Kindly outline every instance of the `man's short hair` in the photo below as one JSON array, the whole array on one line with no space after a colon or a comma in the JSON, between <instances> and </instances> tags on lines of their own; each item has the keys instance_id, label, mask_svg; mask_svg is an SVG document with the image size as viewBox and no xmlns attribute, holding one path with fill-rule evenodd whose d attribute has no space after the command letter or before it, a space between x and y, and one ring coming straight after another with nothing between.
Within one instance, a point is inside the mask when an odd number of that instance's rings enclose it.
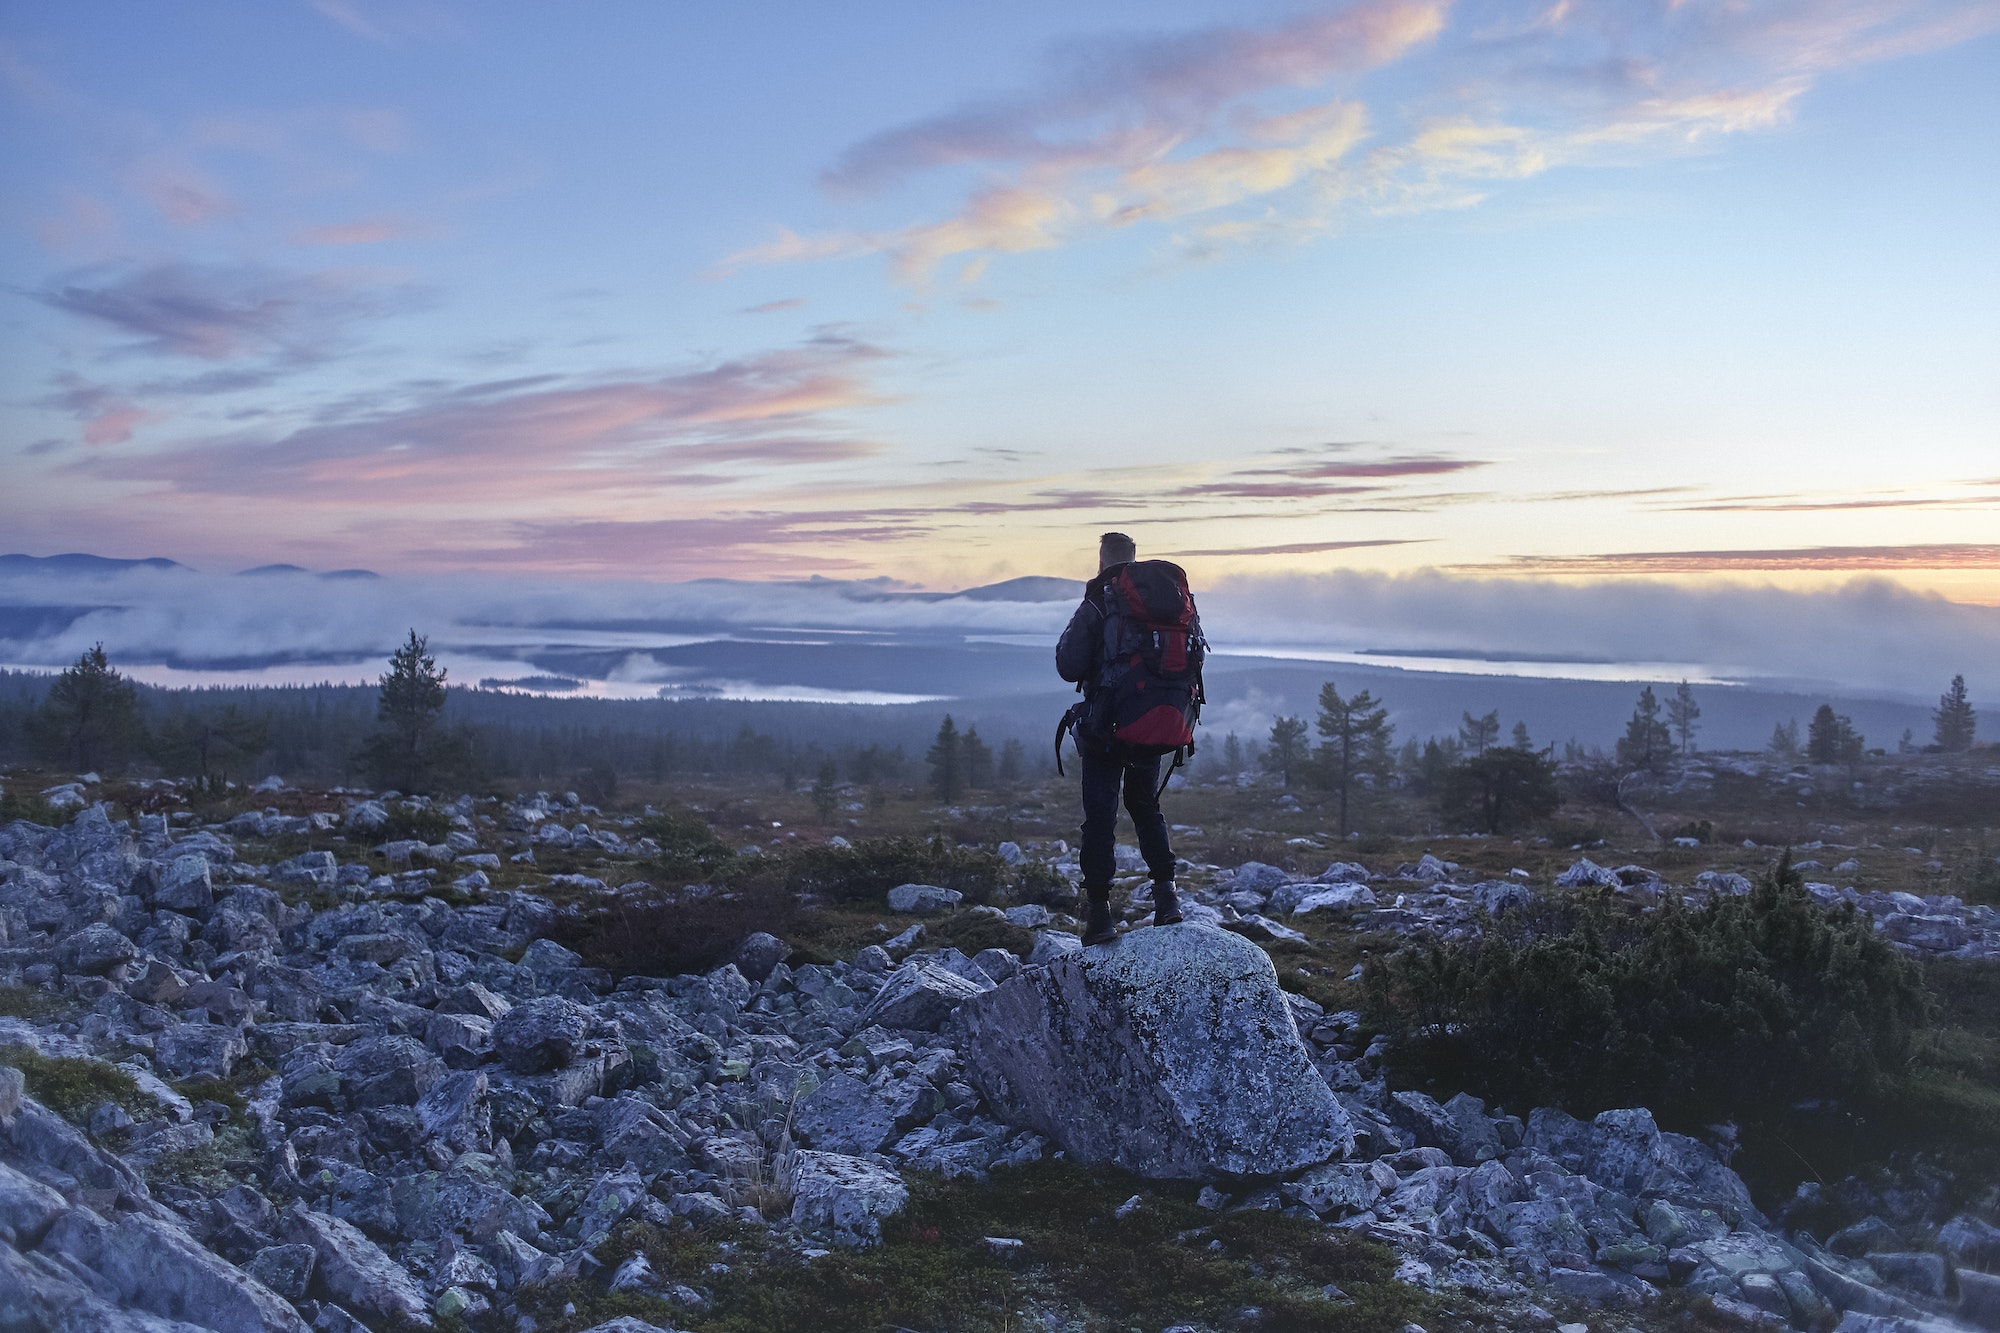
<instances>
[{"instance_id":1,"label":"man's short hair","mask_svg":"<svg viewBox=\"0 0 2000 1333\"><path fill-rule=\"evenodd\" d=\"M1136 544L1131 537L1122 532L1106 532L1100 537L1099 556L1099 570L1118 564L1130 562L1136 559Z\"/></svg>"}]
</instances>

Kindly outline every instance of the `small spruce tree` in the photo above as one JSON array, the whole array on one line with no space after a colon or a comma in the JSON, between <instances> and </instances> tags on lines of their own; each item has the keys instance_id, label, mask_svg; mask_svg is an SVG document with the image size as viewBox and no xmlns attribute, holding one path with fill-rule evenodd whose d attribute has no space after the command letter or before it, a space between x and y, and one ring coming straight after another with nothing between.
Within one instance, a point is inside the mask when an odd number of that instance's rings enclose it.
<instances>
[{"instance_id":1,"label":"small spruce tree","mask_svg":"<svg viewBox=\"0 0 2000 1333\"><path fill-rule=\"evenodd\" d=\"M931 769L931 787L940 800L949 803L955 801L964 788L964 761L960 734L952 717L947 713L925 758Z\"/></svg>"},{"instance_id":2,"label":"small spruce tree","mask_svg":"<svg viewBox=\"0 0 2000 1333\"><path fill-rule=\"evenodd\" d=\"M1687 681L1683 679L1666 703L1668 724L1679 744L1680 754L1687 755L1695 754L1694 741L1702 711Z\"/></svg>"},{"instance_id":3,"label":"small spruce tree","mask_svg":"<svg viewBox=\"0 0 2000 1333\"><path fill-rule=\"evenodd\" d=\"M1970 749L1975 738L1976 714L1970 703L1964 677L1960 674L1955 676L1933 714L1935 743L1939 749L1948 752L1962 752Z\"/></svg>"},{"instance_id":4,"label":"small spruce tree","mask_svg":"<svg viewBox=\"0 0 2000 1333\"><path fill-rule=\"evenodd\" d=\"M389 667L378 679L378 730L364 746L363 760L376 782L408 792L427 791L464 758L464 742L446 731L441 719L448 691L447 672L428 651L427 639L411 629L407 641L392 654Z\"/></svg>"},{"instance_id":5,"label":"small spruce tree","mask_svg":"<svg viewBox=\"0 0 2000 1333\"><path fill-rule=\"evenodd\" d=\"M1806 750L1807 759L1814 764L1852 764L1858 761L1863 753L1864 741L1847 715L1835 713L1830 704L1821 704L1809 723Z\"/></svg>"},{"instance_id":6,"label":"small spruce tree","mask_svg":"<svg viewBox=\"0 0 2000 1333\"><path fill-rule=\"evenodd\" d=\"M830 757L822 762L810 793L812 803L821 823L830 823L838 806L838 774L834 761Z\"/></svg>"},{"instance_id":7,"label":"small spruce tree","mask_svg":"<svg viewBox=\"0 0 2000 1333\"><path fill-rule=\"evenodd\" d=\"M1459 741L1462 748L1475 757L1483 754L1488 747L1497 744L1500 732L1500 721L1497 709L1475 718L1469 711L1463 712L1459 732Z\"/></svg>"},{"instance_id":8,"label":"small spruce tree","mask_svg":"<svg viewBox=\"0 0 2000 1333\"><path fill-rule=\"evenodd\" d=\"M1624 736L1618 740L1616 750L1620 766L1637 769L1658 769L1672 752L1673 740L1667 726L1660 718L1660 705L1649 684L1643 687Z\"/></svg>"},{"instance_id":9,"label":"small spruce tree","mask_svg":"<svg viewBox=\"0 0 2000 1333\"><path fill-rule=\"evenodd\" d=\"M28 731L32 747L47 761L72 766L80 773L111 765L141 733L136 689L109 663L102 643L97 643L57 676L39 709L29 718Z\"/></svg>"},{"instance_id":10,"label":"small spruce tree","mask_svg":"<svg viewBox=\"0 0 2000 1333\"><path fill-rule=\"evenodd\" d=\"M1265 771L1278 775L1286 787L1291 787L1295 773L1300 772L1308 760L1307 725L1303 718L1279 716L1274 719L1266 749L1262 757L1262 766Z\"/></svg>"},{"instance_id":11,"label":"small spruce tree","mask_svg":"<svg viewBox=\"0 0 2000 1333\"><path fill-rule=\"evenodd\" d=\"M987 789L993 785L993 753L978 735L976 726L966 728L960 743L965 786L975 789Z\"/></svg>"},{"instance_id":12,"label":"small spruce tree","mask_svg":"<svg viewBox=\"0 0 2000 1333\"><path fill-rule=\"evenodd\" d=\"M1523 751L1533 751L1534 748L1529 731L1524 721L1517 721L1512 731L1511 738L1511 744L1513 748Z\"/></svg>"},{"instance_id":13,"label":"small spruce tree","mask_svg":"<svg viewBox=\"0 0 2000 1333\"><path fill-rule=\"evenodd\" d=\"M1025 750L1019 738L1010 738L1002 746L997 767L997 777L1002 786L1010 786L1021 781L1025 774L1026 766Z\"/></svg>"},{"instance_id":14,"label":"small spruce tree","mask_svg":"<svg viewBox=\"0 0 2000 1333\"><path fill-rule=\"evenodd\" d=\"M1332 680L1325 682L1320 693L1317 729L1323 739L1319 756L1323 773L1338 799L1339 833L1343 836L1354 830L1350 816L1350 800L1354 784L1365 774L1379 779L1390 767L1389 748L1393 732L1384 707L1365 689L1343 699ZM1489 715L1497 736L1497 713Z\"/></svg>"}]
</instances>

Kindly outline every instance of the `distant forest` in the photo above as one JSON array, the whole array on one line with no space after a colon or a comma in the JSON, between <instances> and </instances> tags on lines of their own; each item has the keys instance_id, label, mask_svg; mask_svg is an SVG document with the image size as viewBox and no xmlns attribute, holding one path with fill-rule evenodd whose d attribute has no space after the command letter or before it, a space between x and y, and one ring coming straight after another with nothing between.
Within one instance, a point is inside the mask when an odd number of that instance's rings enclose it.
<instances>
[{"instance_id":1,"label":"distant forest","mask_svg":"<svg viewBox=\"0 0 2000 1333\"><path fill-rule=\"evenodd\" d=\"M890 710L789 703L569 699L451 688L441 718L466 744L463 778L470 784L609 785L619 776L661 781L698 775L774 777L789 784L811 781L829 759L849 781L897 780L922 774L909 758L910 741L925 745L945 709L930 706L914 717L873 716ZM253 781L273 772L295 781L367 786L366 743L378 727L376 686L325 686L165 689L136 684L137 725L118 738L100 762L123 771L193 777L200 768L185 738L192 725L242 718L262 743L252 750L220 740L209 757L210 772L229 781ZM0 764L54 762L35 742L31 723L55 677L34 673L0 672Z\"/></svg>"}]
</instances>

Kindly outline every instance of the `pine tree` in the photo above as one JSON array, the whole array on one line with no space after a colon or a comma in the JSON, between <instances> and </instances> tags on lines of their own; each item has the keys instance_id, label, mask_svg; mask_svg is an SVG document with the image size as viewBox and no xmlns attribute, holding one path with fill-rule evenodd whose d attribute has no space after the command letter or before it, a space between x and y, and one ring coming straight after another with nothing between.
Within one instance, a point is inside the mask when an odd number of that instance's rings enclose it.
<instances>
[{"instance_id":1,"label":"pine tree","mask_svg":"<svg viewBox=\"0 0 2000 1333\"><path fill-rule=\"evenodd\" d=\"M810 794L813 805L821 823L830 823L838 805L838 776L835 762L830 757L822 762Z\"/></svg>"},{"instance_id":2,"label":"pine tree","mask_svg":"<svg viewBox=\"0 0 2000 1333\"><path fill-rule=\"evenodd\" d=\"M1267 771L1279 775L1284 785L1290 788L1295 772L1301 771L1308 760L1307 725L1302 718L1278 716L1274 719L1266 749L1262 757L1262 767Z\"/></svg>"},{"instance_id":3,"label":"pine tree","mask_svg":"<svg viewBox=\"0 0 2000 1333\"><path fill-rule=\"evenodd\" d=\"M1353 831L1349 813L1351 792L1356 779L1364 773L1380 777L1389 768L1389 746L1394 728L1387 721L1386 709L1365 689L1343 700L1332 681L1325 682L1320 693L1317 730L1324 739L1320 748L1323 770L1339 800L1339 832L1342 836ZM1496 736L1498 724L1497 713L1491 715Z\"/></svg>"},{"instance_id":4,"label":"pine tree","mask_svg":"<svg viewBox=\"0 0 2000 1333\"><path fill-rule=\"evenodd\" d=\"M1806 750L1808 761L1817 764L1855 763L1861 758L1864 745L1863 737L1855 730L1849 716L1835 713L1830 704L1821 704L1809 723Z\"/></svg>"},{"instance_id":5,"label":"pine tree","mask_svg":"<svg viewBox=\"0 0 2000 1333\"><path fill-rule=\"evenodd\" d=\"M1782 760L1796 760L1801 752L1801 743L1798 723L1795 718L1775 725L1771 741L1768 746L1773 755Z\"/></svg>"},{"instance_id":6,"label":"pine tree","mask_svg":"<svg viewBox=\"0 0 2000 1333\"><path fill-rule=\"evenodd\" d=\"M1242 743L1236 733L1231 732L1226 735L1223 746L1223 765L1232 778L1242 771L1244 760Z\"/></svg>"},{"instance_id":7,"label":"pine tree","mask_svg":"<svg viewBox=\"0 0 2000 1333\"><path fill-rule=\"evenodd\" d=\"M993 785L993 752L979 737L975 726L967 728L960 739L960 747L965 785L973 789L987 789Z\"/></svg>"},{"instance_id":8,"label":"pine tree","mask_svg":"<svg viewBox=\"0 0 2000 1333\"><path fill-rule=\"evenodd\" d=\"M113 763L141 731L135 688L110 665L101 642L81 654L76 662L59 674L36 713L28 721L29 740L45 759L85 772Z\"/></svg>"},{"instance_id":9,"label":"pine tree","mask_svg":"<svg viewBox=\"0 0 2000 1333\"><path fill-rule=\"evenodd\" d=\"M1513 748L1526 752L1532 752L1534 748L1529 732L1524 721L1517 721L1513 729L1511 743Z\"/></svg>"},{"instance_id":10,"label":"pine tree","mask_svg":"<svg viewBox=\"0 0 2000 1333\"><path fill-rule=\"evenodd\" d=\"M1024 775L1026 764L1024 747L1018 738L1009 738L1001 749L997 770L998 781L1004 786L1010 786L1020 781Z\"/></svg>"},{"instance_id":11,"label":"pine tree","mask_svg":"<svg viewBox=\"0 0 2000 1333\"><path fill-rule=\"evenodd\" d=\"M1489 746L1497 744L1500 732L1498 709L1476 718L1467 711L1462 714L1462 720L1459 730L1459 741L1462 749L1471 753L1475 757L1482 755Z\"/></svg>"},{"instance_id":12,"label":"pine tree","mask_svg":"<svg viewBox=\"0 0 2000 1333\"><path fill-rule=\"evenodd\" d=\"M1450 769L1440 791L1440 811L1460 827L1473 827L1490 834L1508 832L1554 813L1562 802L1554 763L1524 747L1493 747L1483 755L1470 758Z\"/></svg>"},{"instance_id":13,"label":"pine tree","mask_svg":"<svg viewBox=\"0 0 2000 1333\"><path fill-rule=\"evenodd\" d=\"M1935 743L1939 749L1948 752L1962 752L1970 749L1975 738L1976 714L1970 703L1964 677L1961 673L1954 677L1947 692L1941 696L1939 706L1933 713Z\"/></svg>"},{"instance_id":14,"label":"pine tree","mask_svg":"<svg viewBox=\"0 0 2000 1333\"><path fill-rule=\"evenodd\" d=\"M1673 749L1672 737L1665 723L1660 720L1660 705L1649 684L1643 688L1628 724L1626 734L1618 740L1616 749L1618 762L1626 768L1657 769Z\"/></svg>"},{"instance_id":15,"label":"pine tree","mask_svg":"<svg viewBox=\"0 0 2000 1333\"><path fill-rule=\"evenodd\" d=\"M377 732L365 745L363 758L377 782L406 791L425 791L463 758L464 742L443 730L442 715L448 692L447 673L427 650L427 639L412 629L406 642L393 653L388 668L378 679Z\"/></svg>"},{"instance_id":16,"label":"pine tree","mask_svg":"<svg viewBox=\"0 0 2000 1333\"><path fill-rule=\"evenodd\" d=\"M1697 721L1701 715L1701 710L1687 681L1683 680L1679 684L1674 694L1667 699L1666 708L1669 726L1679 742L1680 753L1691 756L1694 752L1693 738L1698 728Z\"/></svg>"},{"instance_id":17,"label":"pine tree","mask_svg":"<svg viewBox=\"0 0 2000 1333\"><path fill-rule=\"evenodd\" d=\"M931 770L931 787L941 801L950 803L956 800L964 785L963 759L961 737L951 716L946 714L926 758Z\"/></svg>"},{"instance_id":18,"label":"pine tree","mask_svg":"<svg viewBox=\"0 0 2000 1333\"><path fill-rule=\"evenodd\" d=\"M217 712L181 712L169 718L159 729L153 752L170 771L190 772L205 785L217 785L227 777L221 762L230 756L244 761L264 751L269 743L268 718L244 716L234 703Z\"/></svg>"}]
</instances>

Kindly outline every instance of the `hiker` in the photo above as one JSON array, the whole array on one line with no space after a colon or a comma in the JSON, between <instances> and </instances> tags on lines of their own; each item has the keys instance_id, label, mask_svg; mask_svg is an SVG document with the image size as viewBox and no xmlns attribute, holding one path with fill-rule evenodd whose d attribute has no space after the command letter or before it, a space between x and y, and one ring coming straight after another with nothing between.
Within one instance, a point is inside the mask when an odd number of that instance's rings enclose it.
<instances>
[{"instance_id":1,"label":"hiker","mask_svg":"<svg viewBox=\"0 0 2000 1333\"><path fill-rule=\"evenodd\" d=\"M1134 539L1115 531L1101 536L1098 569L1056 647L1056 665L1062 679L1076 684L1085 699L1066 713L1056 738L1059 772L1063 733L1073 733L1081 761L1082 815L1080 865L1088 907L1084 945L1104 944L1116 937L1108 902L1115 865L1115 830L1120 793L1134 824L1141 853L1152 876L1153 925L1167 925L1183 920L1174 887L1176 861L1160 805L1162 760L1172 754L1175 768L1194 750L1192 732L1201 704L1201 665L1206 646L1184 571L1166 560L1138 561Z\"/></svg>"}]
</instances>

